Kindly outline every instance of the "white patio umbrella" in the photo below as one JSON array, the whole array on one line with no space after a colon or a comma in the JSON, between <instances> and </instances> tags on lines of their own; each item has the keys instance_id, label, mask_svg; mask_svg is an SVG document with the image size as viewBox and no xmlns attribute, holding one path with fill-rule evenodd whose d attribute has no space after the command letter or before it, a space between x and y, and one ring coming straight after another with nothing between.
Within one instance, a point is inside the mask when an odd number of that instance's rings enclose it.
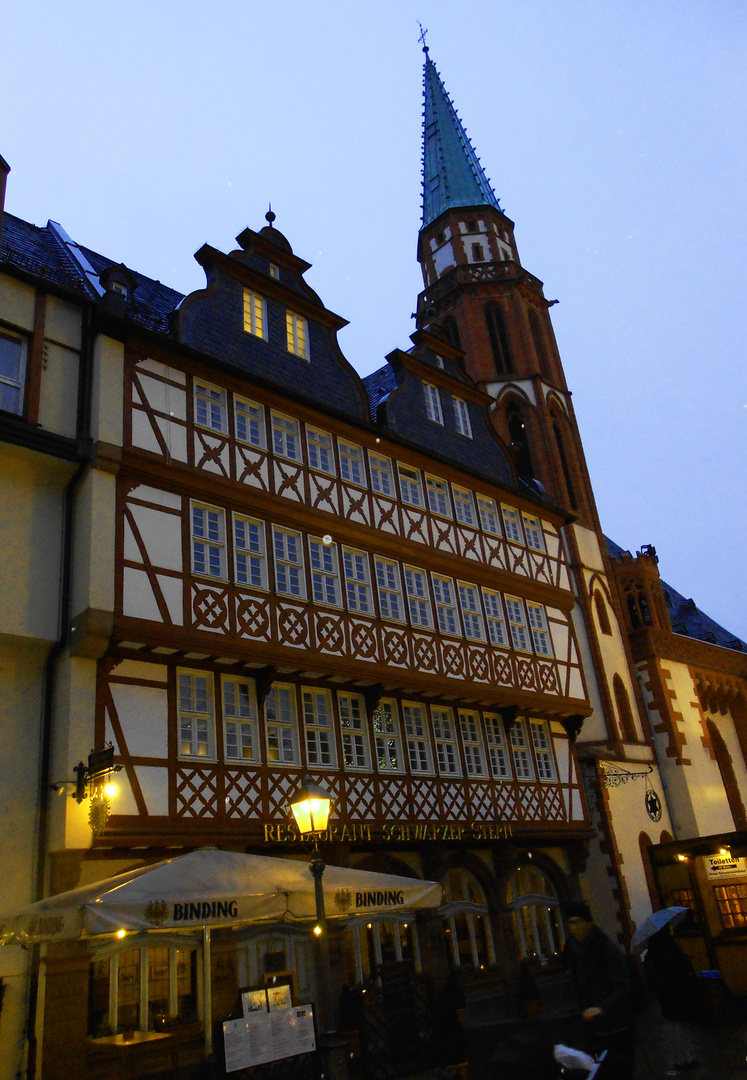
<instances>
[{"instance_id":1,"label":"white patio umbrella","mask_svg":"<svg viewBox=\"0 0 747 1080\"><path fill-rule=\"evenodd\" d=\"M667 925L675 926L685 918L690 909L685 907L671 906L657 911L648 916L634 934L631 940L631 951L640 952L646 947L646 942Z\"/></svg>"}]
</instances>

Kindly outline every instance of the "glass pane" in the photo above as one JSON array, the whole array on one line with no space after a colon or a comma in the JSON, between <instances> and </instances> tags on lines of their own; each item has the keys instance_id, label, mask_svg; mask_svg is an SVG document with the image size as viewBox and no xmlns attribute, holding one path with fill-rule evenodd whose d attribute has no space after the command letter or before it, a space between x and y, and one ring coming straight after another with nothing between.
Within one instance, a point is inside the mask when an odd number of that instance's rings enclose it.
<instances>
[{"instance_id":1,"label":"glass pane","mask_svg":"<svg viewBox=\"0 0 747 1080\"><path fill-rule=\"evenodd\" d=\"M381 951L382 959L382 963L386 964L396 961L395 941L394 930L394 923L378 923Z\"/></svg>"},{"instance_id":2,"label":"glass pane","mask_svg":"<svg viewBox=\"0 0 747 1080\"><path fill-rule=\"evenodd\" d=\"M135 1029L139 1026L140 965L140 949L133 949L119 954L118 985L118 1026L120 1030Z\"/></svg>"},{"instance_id":3,"label":"glass pane","mask_svg":"<svg viewBox=\"0 0 747 1080\"><path fill-rule=\"evenodd\" d=\"M454 921L457 937L457 945L459 957L459 963L462 968L469 968L473 967L473 959L472 948L469 933L469 920L471 916L464 912L454 914Z\"/></svg>"},{"instance_id":4,"label":"glass pane","mask_svg":"<svg viewBox=\"0 0 747 1080\"><path fill-rule=\"evenodd\" d=\"M106 959L92 961L89 966L88 1015L87 1035L92 1036L108 1035L110 970L110 960Z\"/></svg>"},{"instance_id":5,"label":"glass pane","mask_svg":"<svg viewBox=\"0 0 747 1080\"><path fill-rule=\"evenodd\" d=\"M488 933L487 916L479 915L474 915L473 920L478 956L478 963L480 968L486 968L489 964L490 960L490 956L488 944Z\"/></svg>"},{"instance_id":6,"label":"glass pane","mask_svg":"<svg viewBox=\"0 0 747 1080\"><path fill-rule=\"evenodd\" d=\"M193 949L176 949L177 1003L176 1001L178 1019L183 1022L190 1022L197 1019L197 951Z\"/></svg>"},{"instance_id":7,"label":"glass pane","mask_svg":"<svg viewBox=\"0 0 747 1080\"><path fill-rule=\"evenodd\" d=\"M165 1026L169 1015L169 949L165 947L155 948L151 947L148 951L148 1009L149 1029L156 1030Z\"/></svg>"}]
</instances>

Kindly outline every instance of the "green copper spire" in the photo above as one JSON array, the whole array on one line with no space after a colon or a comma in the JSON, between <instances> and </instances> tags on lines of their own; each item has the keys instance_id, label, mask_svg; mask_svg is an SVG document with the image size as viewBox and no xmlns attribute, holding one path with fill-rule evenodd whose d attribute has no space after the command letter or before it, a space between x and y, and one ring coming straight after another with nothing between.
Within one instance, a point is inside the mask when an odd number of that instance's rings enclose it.
<instances>
[{"instance_id":1,"label":"green copper spire","mask_svg":"<svg viewBox=\"0 0 747 1080\"><path fill-rule=\"evenodd\" d=\"M428 48L423 48L426 57L424 69L423 160L423 205L422 228L427 226L446 210L454 207L487 205L501 210L500 206L472 145L429 55Z\"/></svg>"}]
</instances>

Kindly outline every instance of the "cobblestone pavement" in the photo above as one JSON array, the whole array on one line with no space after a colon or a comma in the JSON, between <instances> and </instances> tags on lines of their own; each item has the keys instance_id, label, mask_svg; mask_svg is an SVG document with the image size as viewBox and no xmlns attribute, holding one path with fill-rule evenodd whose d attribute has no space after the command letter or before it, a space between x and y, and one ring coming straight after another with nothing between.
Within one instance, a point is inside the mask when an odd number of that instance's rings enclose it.
<instances>
[{"instance_id":1,"label":"cobblestone pavement","mask_svg":"<svg viewBox=\"0 0 747 1080\"><path fill-rule=\"evenodd\" d=\"M747 1080L747 1020L734 1018L692 1029L692 1034L695 1057L701 1064L680 1074L684 1078L691 1080ZM634 1080L663 1080L672 1063L666 1059L666 1040L663 1036L662 1023L656 1006L652 1006L639 1021L636 1062Z\"/></svg>"}]
</instances>

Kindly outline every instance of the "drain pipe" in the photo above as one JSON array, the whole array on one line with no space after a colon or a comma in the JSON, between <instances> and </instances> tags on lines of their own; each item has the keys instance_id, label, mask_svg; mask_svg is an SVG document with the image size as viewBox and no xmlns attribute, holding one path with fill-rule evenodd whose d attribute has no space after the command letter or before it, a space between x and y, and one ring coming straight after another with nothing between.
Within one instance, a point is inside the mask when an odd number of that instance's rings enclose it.
<instances>
[{"instance_id":1,"label":"drain pipe","mask_svg":"<svg viewBox=\"0 0 747 1080\"><path fill-rule=\"evenodd\" d=\"M78 486L93 457L91 429L94 333L92 327L93 319L91 305L85 305L82 314L81 345L82 382L83 386L78 444L80 462L63 493L63 510L58 638L45 661L43 688L42 727L39 775L39 809L37 835L36 866L33 901L43 899L45 892L47 847L49 835L49 813L52 743L57 664L69 641L70 613L72 602L73 541L75 498ZM35 1080L38 1053L36 1029L41 961L41 946L34 944L31 955L26 1032L28 1050L26 1080Z\"/></svg>"}]
</instances>

